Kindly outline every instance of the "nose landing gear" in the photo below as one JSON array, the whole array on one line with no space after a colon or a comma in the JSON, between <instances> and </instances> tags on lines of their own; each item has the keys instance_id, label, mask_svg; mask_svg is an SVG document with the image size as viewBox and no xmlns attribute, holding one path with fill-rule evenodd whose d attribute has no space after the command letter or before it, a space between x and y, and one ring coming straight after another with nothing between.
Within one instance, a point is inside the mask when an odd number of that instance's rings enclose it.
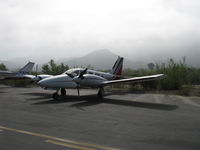
<instances>
[{"instance_id":1,"label":"nose landing gear","mask_svg":"<svg viewBox=\"0 0 200 150\"><path fill-rule=\"evenodd\" d=\"M55 94L54 92L52 96L54 100L58 100L59 96L59 95L56 91Z\"/></svg>"},{"instance_id":2,"label":"nose landing gear","mask_svg":"<svg viewBox=\"0 0 200 150\"><path fill-rule=\"evenodd\" d=\"M62 88L60 89L59 89L54 93L53 93L52 97L54 100L58 100L60 96L58 93L59 93L59 90L60 90L61 96L65 96L66 94L66 90L63 88Z\"/></svg>"}]
</instances>

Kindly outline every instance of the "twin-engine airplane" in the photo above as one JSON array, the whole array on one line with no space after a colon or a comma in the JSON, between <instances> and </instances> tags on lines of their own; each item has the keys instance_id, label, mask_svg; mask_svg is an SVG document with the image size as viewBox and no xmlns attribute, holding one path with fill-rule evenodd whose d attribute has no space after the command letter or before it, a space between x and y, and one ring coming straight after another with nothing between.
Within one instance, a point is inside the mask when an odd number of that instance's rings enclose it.
<instances>
[{"instance_id":1,"label":"twin-engine airplane","mask_svg":"<svg viewBox=\"0 0 200 150\"><path fill-rule=\"evenodd\" d=\"M21 79L32 78L32 75L30 75L31 72L35 63L31 62L28 62L26 65L17 72L4 71L0 71L0 79L3 80L16 80Z\"/></svg>"},{"instance_id":2,"label":"twin-engine airplane","mask_svg":"<svg viewBox=\"0 0 200 150\"><path fill-rule=\"evenodd\" d=\"M123 58L119 56L113 67L111 71L112 72L107 73L98 71L90 70L86 68L85 69L81 68L76 68L67 70L67 71L60 75L49 77L45 79L39 81L38 84L45 89L54 89L57 91L52 95L55 100L59 98L59 91L61 91L61 95L66 95L66 90L64 89L77 89L78 94L79 96L79 88L85 87L94 88L98 88L99 90L97 95L99 98L103 98L103 94L104 92L103 88L106 86L113 84L122 83L128 83L141 82L155 80L166 78L164 74L159 74L147 76L129 78L125 79L121 79L120 80L123 66Z\"/></svg>"}]
</instances>

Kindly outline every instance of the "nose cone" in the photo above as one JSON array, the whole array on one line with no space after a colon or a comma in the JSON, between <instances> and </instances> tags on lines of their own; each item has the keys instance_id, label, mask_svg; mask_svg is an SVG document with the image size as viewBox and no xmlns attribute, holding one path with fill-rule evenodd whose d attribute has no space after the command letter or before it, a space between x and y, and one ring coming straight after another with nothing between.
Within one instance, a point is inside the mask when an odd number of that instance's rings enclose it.
<instances>
[{"instance_id":1,"label":"nose cone","mask_svg":"<svg viewBox=\"0 0 200 150\"><path fill-rule=\"evenodd\" d=\"M48 79L42 79L44 80L40 80L37 84L42 87L48 87L50 82Z\"/></svg>"}]
</instances>

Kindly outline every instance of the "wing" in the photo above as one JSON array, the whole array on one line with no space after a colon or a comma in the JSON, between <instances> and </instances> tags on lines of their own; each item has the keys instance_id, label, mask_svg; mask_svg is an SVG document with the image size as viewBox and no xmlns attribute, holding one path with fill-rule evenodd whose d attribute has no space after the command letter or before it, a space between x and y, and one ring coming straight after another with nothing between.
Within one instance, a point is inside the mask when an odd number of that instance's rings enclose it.
<instances>
[{"instance_id":1,"label":"wing","mask_svg":"<svg viewBox=\"0 0 200 150\"><path fill-rule=\"evenodd\" d=\"M22 75L23 78L32 79L36 76L32 75L26 74L27 75Z\"/></svg>"},{"instance_id":2,"label":"wing","mask_svg":"<svg viewBox=\"0 0 200 150\"><path fill-rule=\"evenodd\" d=\"M134 83L139 82L150 81L155 80L162 79L166 77L166 75L162 74L158 74L154 75L146 76L136 77L125 79L116 80L108 81L104 81L102 84L102 86L106 86L111 84L124 83Z\"/></svg>"}]
</instances>

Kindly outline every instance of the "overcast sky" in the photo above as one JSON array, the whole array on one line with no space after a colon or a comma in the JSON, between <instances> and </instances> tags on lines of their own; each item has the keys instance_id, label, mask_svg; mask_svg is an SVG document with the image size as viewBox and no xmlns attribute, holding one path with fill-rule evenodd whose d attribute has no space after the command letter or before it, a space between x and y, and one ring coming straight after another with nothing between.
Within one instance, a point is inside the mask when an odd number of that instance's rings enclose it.
<instances>
[{"instance_id":1,"label":"overcast sky","mask_svg":"<svg viewBox=\"0 0 200 150\"><path fill-rule=\"evenodd\" d=\"M159 57L165 55L185 55L188 51L192 55L200 54L199 46L200 40L200 1L196 0L0 0L0 59L8 59L16 57L23 57L27 56L40 57L49 56L47 57L59 58L77 56L82 56L94 50L101 49L108 49L120 55L140 57L147 55L155 55Z\"/></svg>"}]
</instances>

